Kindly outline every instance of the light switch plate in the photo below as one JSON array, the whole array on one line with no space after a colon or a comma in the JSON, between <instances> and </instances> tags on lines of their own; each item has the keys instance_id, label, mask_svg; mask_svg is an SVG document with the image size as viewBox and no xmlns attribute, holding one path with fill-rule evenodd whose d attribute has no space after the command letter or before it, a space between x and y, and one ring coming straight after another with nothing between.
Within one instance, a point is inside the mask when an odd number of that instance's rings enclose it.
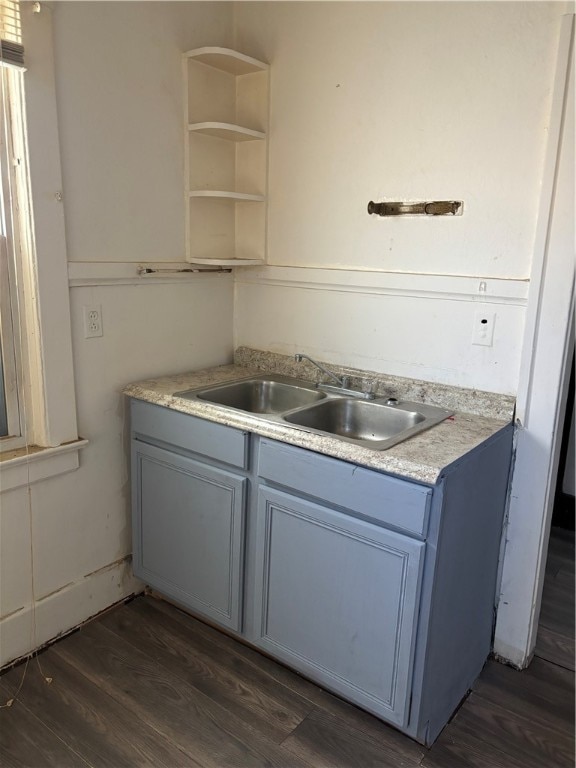
<instances>
[{"instance_id":1,"label":"light switch plate","mask_svg":"<svg viewBox=\"0 0 576 768\"><path fill-rule=\"evenodd\" d=\"M488 312L483 310L479 310L475 312L472 345L493 346L493 339L496 316L496 312Z\"/></svg>"}]
</instances>

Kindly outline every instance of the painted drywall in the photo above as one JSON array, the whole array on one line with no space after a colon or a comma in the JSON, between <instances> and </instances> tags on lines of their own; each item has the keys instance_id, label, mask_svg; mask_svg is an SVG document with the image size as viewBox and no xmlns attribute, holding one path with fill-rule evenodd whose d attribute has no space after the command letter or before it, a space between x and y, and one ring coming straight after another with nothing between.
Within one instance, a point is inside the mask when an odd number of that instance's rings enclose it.
<instances>
[{"instance_id":1,"label":"painted drywall","mask_svg":"<svg viewBox=\"0 0 576 768\"><path fill-rule=\"evenodd\" d=\"M138 588L124 559L131 553L126 405L120 391L125 384L142 378L222 363L231 356L232 282L228 276L178 285L157 285L75 288L71 292L74 362L80 435L91 442L81 453L81 466L77 471L20 489L2 495L1 607L3 620L0 664L18 656L94 614ZM101 338L84 339L82 311L83 305L101 305L104 334ZM32 594L36 602L36 637L31 641L31 612ZM31 544L34 558L34 594L32 590ZM206 333L206 317L210 317L210 333Z\"/></svg>"},{"instance_id":2,"label":"painted drywall","mask_svg":"<svg viewBox=\"0 0 576 768\"><path fill-rule=\"evenodd\" d=\"M401 2L267 3L236 4L236 45L271 62L269 264L359 267L373 269L522 278L529 275L559 22L561 3ZM368 200L464 200L463 217L383 219L366 214Z\"/></svg>"},{"instance_id":3,"label":"painted drywall","mask_svg":"<svg viewBox=\"0 0 576 768\"><path fill-rule=\"evenodd\" d=\"M56 2L54 32L58 101L66 209L68 260L91 261L179 261L185 259L184 226L184 176L182 52L203 45L232 45L232 12L229 3L135 2Z\"/></svg>"},{"instance_id":4,"label":"painted drywall","mask_svg":"<svg viewBox=\"0 0 576 768\"><path fill-rule=\"evenodd\" d=\"M268 267L255 277L241 272L236 283L235 342L288 354L298 349L321 359L389 373L512 394L516 392L526 302L511 295L512 282L527 279L530 269L560 21L564 8L562 3L236 3L236 47L271 63L271 93L268 226ZM422 218L380 218L366 214L368 200L463 199L465 213L460 217ZM380 272L409 275L429 276L429 286L412 294L409 289L392 297L375 290ZM478 301L497 316L492 347L471 346ZM343 296L337 285L320 287L313 273L324 268L339 270L341 287L358 280L351 270L362 272L362 292ZM469 276L478 279L456 305L443 275ZM497 292L511 299L500 306L481 284L501 283ZM292 267L290 286L278 274L286 267Z\"/></svg>"},{"instance_id":5,"label":"painted drywall","mask_svg":"<svg viewBox=\"0 0 576 768\"><path fill-rule=\"evenodd\" d=\"M421 276L417 288L415 276L397 276L394 284L386 275L376 284L375 275L348 271L344 279L330 283L316 282L317 275L326 271L270 268L253 275L246 269L236 279L236 333L239 344L291 355L298 351L332 363L401 376L490 391L514 394L520 349L514 341L522 335L525 284L516 282L513 293L509 284L503 296L501 281L486 281L487 288L501 293L477 293L478 280L458 279L460 293L454 293L454 280ZM495 323L492 347L473 344L473 329L485 316Z\"/></svg>"},{"instance_id":6,"label":"painted drywall","mask_svg":"<svg viewBox=\"0 0 576 768\"><path fill-rule=\"evenodd\" d=\"M79 433L90 442L81 452L79 470L2 494L0 541L0 665L24 654L141 587L131 575L129 556L131 552L125 405L121 390L126 383L148 377L224 363L232 359L232 275L216 275L169 284L150 282L139 285L97 285L70 289L74 373ZM182 259L184 230L180 51L201 45L230 43L232 12L226 3L57 3L42 10L53 14L57 93L68 253L75 261L108 260L132 262L146 258L169 260ZM94 304L102 307L103 337L84 339L82 307Z\"/></svg>"},{"instance_id":7,"label":"painted drywall","mask_svg":"<svg viewBox=\"0 0 576 768\"><path fill-rule=\"evenodd\" d=\"M304 115L314 115L313 145L295 166L302 195L323 176L330 182L319 191L335 193L338 207L330 209L330 198L313 196L317 219L301 209L298 199L286 207L280 171L283 151L293 154L294 130L287 136L278 120L301 75L300 56L328 78L332 53L338 46L346 62L377 58L383 41L375 33L388 28L392 47L401 32L407 46L422 18L407 9L419 7L434 28L420 43L431 50L428 66L445 50L450 28L465 31L461 15L467 5L475 7L474 24L485 37L486 49L455 47L452 70L444 58L443 78L464 63L467 70L512 46L527 67L534 58L542 69L531 78L538 90L552 67L555 16L562 12L561 4L506 4L505 14L519 13L518 28L508 23L508 39L490 22L495 42L489 42L477 4L421 4L239 4L236 8L238 48L272 61L270 262L279 265L284 253L300 274L294 286L278 286L273 275L237 281L237 341L280 351L297 347L318 357L356 364L357 349L363 367L406 372L423 357L431 380L476 384L477 372L505 371L489 377L495 391L512 391L518 368L513 346L519 343L525 300L516 285L530 263L523 246L531 237L514 224L499 259L477 244L488 231L478 217L470 237L453 239L469 220L371 220L363 210L369 197L426 194L458 197L451 187L428 183L439 175L416 168L404 152L402 164L391 156L386 171L396 171L394 195L383 185L367 196L352 179L359 163L367 179L372 174L361 154L368 141L354 142L331 116L330 108L341 118L356 105L348 87L344 111L333 99L308 98ZM125 558L130 548L121 385L142 377L225 362L232 350L231 280L210 284L107 286L71 289L78 418L82 434L90 440L77 472L2 496L2 661L17 657L125 595L134 587ZM54 3L56 67L68 255L74 261L178 261L184 253L183 233L180 51L197 46L232 42L232 16L227 3ZM529 143L545 132L547 92L540 91L543 100L517 129L522 147L535 146L515 184L515 192L530 201L537 183L543 145ZM462 377L461 366L434 362L441 344L440 361L465 359L470 353L465 325L473 320L475 304L504 304L505 322L496 325L499 341L492 348L475 350ZM371 269L414 271L430 275L417 292L400 291L393 305L387 292L375 292ZM425 147L443 143L447 126L458 125L468 93L459 92L446 121L421 127ZM104 337L85 341L81 331L81 308L86 303L102 304ZM305 278L309 266L339 265L343 286L320 287ZM496 169L483 189L509 206L515 223L523 215ZM478 275L473 285L455 299L448 281L439 287L434 272L449 272L457 264L456 274ZM344 309L337 299L352 279L347 265L365 273L363 288ZM372 143L381 139L381 125L393 111L379 108L370 121L357 115ZM351 189L363 209L353 228L341 211ZM466 301L468 312L451 314L447 305L425 301L428 292L442 296L439 302ZM348 158L335 177L324 144ZM387 8L412 14L392 28L381 17ZM482 83L483 99L475 115L482 125L491 111L489 93ZM425 97L432 87L412 70L412 93ZM475 132L454 165L473 155ZM382 234L390 223L403 236L393 242ZM406 162L419 182L414 186L402 175ZM284 55L284 86L274 72ZM365 349L357 341L366 331L374 343ZM475 114L465 110L467 129L473 130ZM36 601L36 631L31 624L31 602ZM382 353L392 335L394 354ZM500 167L507 166L506 152L498 151ZM290 14L308 14L289 26ZM288 306L302 313L296 325ZM362 234L365 221L372 228L370 238ZM408 110L420 100L405 97ZM293 196L296 186L293 178L286 188ZM464 181L478 169L469 164ZM495 71L487 84L498 88ZM342 77L333 83L334 91L346 82ZM503 231L500 218L488 220Z\"/></svg>"}]
</instances>

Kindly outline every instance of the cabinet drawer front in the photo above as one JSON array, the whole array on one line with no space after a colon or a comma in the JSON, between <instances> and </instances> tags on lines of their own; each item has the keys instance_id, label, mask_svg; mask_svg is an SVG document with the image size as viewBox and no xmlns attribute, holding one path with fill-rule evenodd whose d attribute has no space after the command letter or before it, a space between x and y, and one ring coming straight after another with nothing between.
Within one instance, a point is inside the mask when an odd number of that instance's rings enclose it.
<instances>
[{"instance_id":1,"label":"cabinet drawer front","mask_svg":"<svg viewBox=\"0 0 576 768\"><path fill-rule=\"evenodd\" d=\"M153 446L133 441L132 467L133 487L133 514L134 572L143 581L186 606L231 629L241 630L241 611L243 548L245 479L232 473L211 467Z\"/></svg>"},{"instance_id":2,"label":"cabinet drawer front","mask_svg":"<svg viewBox=\"0 0 576 768\"><path fill-rule=\"evenodd\" d=\"M270 653L295 667L349 699L401 726L407 724L424 543L271 488L261 488L258 507L255 608L257 644Z\"/></svg>"},{"instance_id":3,"label":"cabinet drawer front","mask_svg":"<svg viewBox=\"0 0 576 768\"><path fill-rule=\"evenodd\" d=\"M247 450L248 434L236 429L204 420L193 416L133 399L131 408L132 422L132 432L209 457L239 468L247 468L248 448Z\"/></svg>"},{"instance_id":4,"label":"cabinet drawer front","mask_svg":"<svg viewBox=\"0 0 576 768\"><path fill-rule=\"evenodd\" d=\"M358 513L375 521L389 525L419 536L424 536L427 530L429 509L432 493L430 488L391 477L372 470L361 468L349 463L269 440L263 440L260 447L258 472L262 478Z\"/></svg>"}]
</instances>

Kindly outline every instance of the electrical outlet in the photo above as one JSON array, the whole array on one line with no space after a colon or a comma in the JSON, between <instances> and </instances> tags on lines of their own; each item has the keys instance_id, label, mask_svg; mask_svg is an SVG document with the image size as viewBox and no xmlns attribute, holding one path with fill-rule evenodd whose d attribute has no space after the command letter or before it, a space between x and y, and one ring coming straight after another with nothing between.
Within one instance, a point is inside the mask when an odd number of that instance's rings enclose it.
<instances>
[{"instance_id":1,"label":"electrical outlet","mask_svg":"<svg viewBox=\"0 0 576 768\"><path fill-rule=\"evenodd\" d=\"M102 319L101 305L98 305L83 306L84 334L85 338L100 337L103 335Z\"/></svg>"},{"instance_id":2,"label":"electrical outlet","mask_svg":"<svg viewBox=\"0 0 576 768\"><path fill-rule=\"evenodd\" d=\"M492 346L493 342L494 329L496 317L496 313L480 310L475 313L472 343L472 345Z\"/></svg>"}]
</instances>

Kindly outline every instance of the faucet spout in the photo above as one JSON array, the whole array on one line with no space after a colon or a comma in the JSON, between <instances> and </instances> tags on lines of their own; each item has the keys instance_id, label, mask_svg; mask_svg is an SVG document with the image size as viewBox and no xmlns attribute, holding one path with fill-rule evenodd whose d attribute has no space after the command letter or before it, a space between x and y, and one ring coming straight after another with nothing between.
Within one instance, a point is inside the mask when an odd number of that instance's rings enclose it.
<instances>
[{"instance_id":1,"label":"faucet spout","mask_svg":"<svg viewBox=\"0 0 576 768\"><path fill-rule=\"evenodd\" d=\"M348 386L349 382L349 378L345 376L341 377L338 376L325 367L320 363L316 361L307 355L299 353L297 353L293 356L296 362L302 362L303 358L310 362L326 375L332 379L340 387L344 388Z\"/></svg>"}]
</instances>

